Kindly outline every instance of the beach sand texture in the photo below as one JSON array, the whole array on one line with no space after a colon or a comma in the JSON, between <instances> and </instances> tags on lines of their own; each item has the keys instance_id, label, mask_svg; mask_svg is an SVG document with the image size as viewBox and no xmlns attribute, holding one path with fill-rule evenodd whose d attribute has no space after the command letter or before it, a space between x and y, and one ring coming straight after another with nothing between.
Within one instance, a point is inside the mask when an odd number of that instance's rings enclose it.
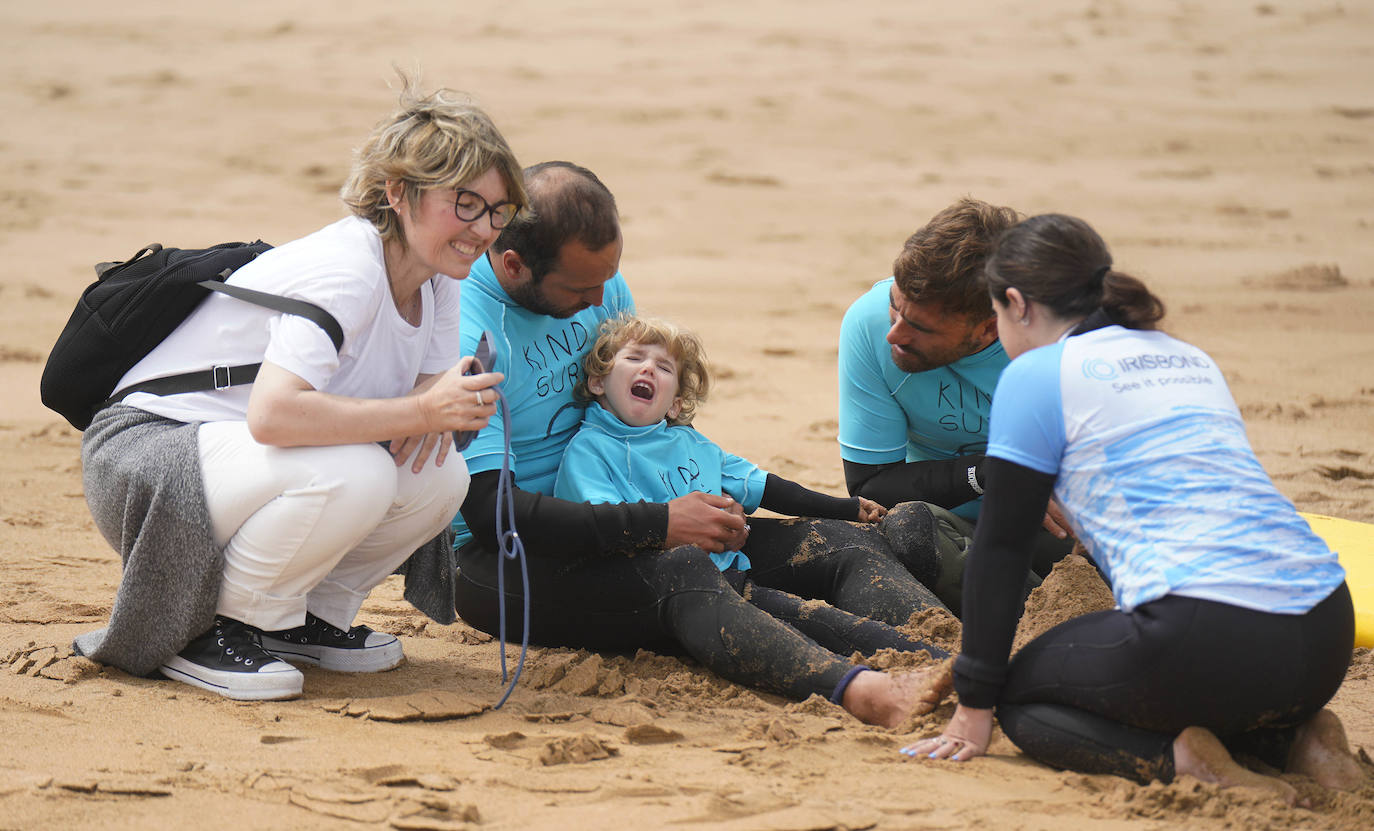
<instances>
[{"instance_id":1,"label":"beach sand texture","mask_svg":"<svg viewBox=\"0 0 1374 831\"><path fill-rule=\"evenodd\" d=\"M1374 825L1374 785L1336 795L1295 779L1311 810L1184 779L1167 786L1050 771L998 738L989 757L963 766L899 761L898 747L936 729L953 704L894 732L861 725L824 701L794 704L727 684L678 658L532 650L524 679L505 709L490 711L501 690L496 645L469 627L429 624L388 581L365 606L361 620L401 636L410 661L398 671L361 678L310 670L300 701L238 704L170 682L130 677L70 656L70 638L105 621L119 578L119 560L94 529L83 501L78 434L37 401L42 362L96 262L125 258L149 241L190 248L241 238L288 242L343 215L336 195L353 148L397 100L393 65L472 94L492 115L524 163L567 158L595 169L618 197L627 241L622 266L642 311L671 318L702 334L720 378L697 423L708 436L770 470L826 492L843 492L836 436L835 343L846 305L886 275L905 237L963 194L1037 213L1057 211L1085 217L1109 240L1118 267L1144 278L1169 304L1168 330L1206 350L1224 367L1260 458L1283 492L1305 511L1374 522L1374 41L1374 10L1360 3L1084 0L913 2L517 0L496 4L323 2L206 4L6 3L0 35L0 575L0 828L445 828L1002 829L1366 829ZM1361 649L1334 704L1356 748L1374 749L1374 658ZM1024 625L1040 626L1103 602L1087 574L1066 566L1038 597ZM911 626L935 638L958 638L948 621L928 615Z\"/></svg>"}]
</instances>

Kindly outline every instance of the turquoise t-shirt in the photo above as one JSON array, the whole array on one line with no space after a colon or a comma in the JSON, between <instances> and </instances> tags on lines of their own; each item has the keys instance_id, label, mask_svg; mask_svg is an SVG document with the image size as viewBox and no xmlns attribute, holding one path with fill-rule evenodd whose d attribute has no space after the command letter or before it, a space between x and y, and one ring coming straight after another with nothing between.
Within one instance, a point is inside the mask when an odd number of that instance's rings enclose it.
<instances>
[{"instance_id":1,"label":"turquoise t-shirt","mask_svg":"<svg viewBox=\"0 0 1374 831\"><path fill-rule=\"evenodd\" d=\"M581 376L583 358L594 342L599 325L607 318L635 311L632 295L622 276L617 273L605 286L602 305L590 307L564 319L533 313L518 305L500 285L486 256L474 263L468 277L460 283L460 340L463 355L473 354L482 331L492 332L497 355L494 369L506 375L500 387L510 414L511 464L515 484L524 491L552 494L563 451L582 422L583 410L574 405L573 388ZM480 431L463 454L471 474L501 469L505 445L503 414L500 408L487 427ZM472 538L460 513L452 523L458 547Z\"/></svg>"},{"instance_id":2,"label":"turquoise t-shirt","mask_svg":"<svg viewBox=\"0 0 1374 831\"><path fill-rule=\"evenodd\" d=\"M730 454L690 426L670 426L664 421L642 427L631 427L594 402L587 409L583 424L566 448L553 494L565 499L595 503L614 503L644 501L665 503L691 492L730 495L750 514L759 508L768 474L749 460ZM733 567L747 570L751 566L743 552L734 551L710 555L721 570Z\"/></svg>"},{"instance_id":3,"label":"turquoise t-shirt","mask_svg":"<svg viewBox=\"0 0 1374 831\"><path fill-rule=\"evenodd\" d=\"M999 341L954 363L925 372L908 373L895 366L885 336L891 327L889 312L892 277L880 281L853 303L843 318L839 343L839 440L843 460L868 465L948 459L964 455L985 453L993 392L1008 359ZM976 519L981 502L975 501L956 507L952 512L969 519Z\"/></svg>"}]
</instances>

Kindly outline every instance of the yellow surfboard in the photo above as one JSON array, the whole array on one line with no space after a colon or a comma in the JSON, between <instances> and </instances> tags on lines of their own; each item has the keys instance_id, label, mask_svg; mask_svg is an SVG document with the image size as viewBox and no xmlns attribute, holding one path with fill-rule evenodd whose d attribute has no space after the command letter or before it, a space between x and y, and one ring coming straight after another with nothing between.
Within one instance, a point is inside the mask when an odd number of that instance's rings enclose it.
<instances>
[{"instance_id":1,"label":"yellow surfboard","mask_svg":"<svg viewBox=\"0 0 1374 831\"><path fill-rule=\"evenodd\" d=\"M1303 516L1317 534L1325 540L1331 549L1337 553L1341 564L1346 572L1346 580L1354 602L1356 631L1355 642L1357 646L1374 648L1374 524L1303 512Z\"/></svg>"}]
</instances>

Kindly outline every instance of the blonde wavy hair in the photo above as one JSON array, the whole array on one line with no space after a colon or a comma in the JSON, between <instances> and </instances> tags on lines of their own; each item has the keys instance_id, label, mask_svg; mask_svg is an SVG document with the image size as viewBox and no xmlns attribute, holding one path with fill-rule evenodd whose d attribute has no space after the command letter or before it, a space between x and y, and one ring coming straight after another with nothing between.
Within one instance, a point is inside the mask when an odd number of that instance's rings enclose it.
<instances>
[{"instance_id":1,"label":"blonde wavy hair","mask_svg":"<svg viewBox=\"0 0 1374 831\"><path fill-rule=\"evenodd\" d=\"M402 75L404 86L397 111L377 125L362 146L355 151L352 169L339 194L352 213L374 224L384 241L405 239L398 217L388 204L385 186L389 180L402 182L405 200L414 208L425 190L463 187L494 167L504 180L508 199L524 211L528 206L522 170L514 154L487 114L461 94L444 88L423 97L410 79Z\"/></svg>"},{"instance_id":2,"label":"blonde wavy hair","mask_svg":"<svg viewBox=\"0 0 1374 831\"><path fill-rule=\"evenodd\" d=\"M701 340L693 333L665 320L624 314L605 320L599 328L597 339L583 361L583 376L574 388L574 395L580 401L589 402L595 399L587 387L590 379L608 377L617 353L629 343L663 346L676 363L678 376L678 396L681 401L681 409L677 416L668 419L669 424L676 426L690 425L699 406L705 402L710 386L710 369Z\"/></svg>"}]
</instances>

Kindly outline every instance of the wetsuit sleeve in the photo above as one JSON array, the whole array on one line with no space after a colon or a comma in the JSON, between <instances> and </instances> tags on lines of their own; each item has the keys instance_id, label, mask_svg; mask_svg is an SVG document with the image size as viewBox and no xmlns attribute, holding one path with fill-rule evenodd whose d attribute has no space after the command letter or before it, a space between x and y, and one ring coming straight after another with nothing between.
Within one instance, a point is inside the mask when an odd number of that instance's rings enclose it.
<instances>
[{"instance_id":1,"label":"wetsuit sleeve","mask_svg":"<svg viewBox=\"0 0 1374 831\"><path fill-rule=\"evenodd\" d=\"M842 498L813 491L797 483L769 473L766 480L760 507L790 516L858 521L859 501L856 497Z\"/></svg>"},{"instance_id":2,"label":"wetsuit sleeve","mask_svg":"<svg viewBox=\"0 0 1374 831\"><path fill-rule=\"evenodd\" d=\"M963 705L986 709L994 706L1005 677L1007 661L1021 609L1024 582L1030 566L1033 538L1043 519L1056 479L1055 475L1041 472L997 457L988 457L983 464L988 484L963 578L963 626L961 654L954 664L955 688Z\"/></svg>"},{"instance_id":3,"label":"wetsuit sleeve","mask_svg":"<svg viewBox=\"0 0 1374 831\"><path fill-rule=\"evenodd\" d=\"M868 498L888 508L905 501L922 501L945 508L953 508L979 498L983 488L981 468L984 458L980 454L941 460L865 464L847 460L843 462L847 488L850 494Z\"/></svg>"},{"instance_id":4,"label":"wetsuit sleeve","mask_svg":"<svg viewBox=\"0 0 1374 831\"><path fill-rule=\"evenodd\" d=\"M592 556L626 555L637 551L662 549L667 541L668 509L667 504L645 502L602 504L575 502L513 488L512 504L516 528L530 556L569 559ZM468 492L460 511L470 530L481 545L489 551L497 551L495 518L497 487L500 470L472 474Z\"/></svg>"}]
</instances>

